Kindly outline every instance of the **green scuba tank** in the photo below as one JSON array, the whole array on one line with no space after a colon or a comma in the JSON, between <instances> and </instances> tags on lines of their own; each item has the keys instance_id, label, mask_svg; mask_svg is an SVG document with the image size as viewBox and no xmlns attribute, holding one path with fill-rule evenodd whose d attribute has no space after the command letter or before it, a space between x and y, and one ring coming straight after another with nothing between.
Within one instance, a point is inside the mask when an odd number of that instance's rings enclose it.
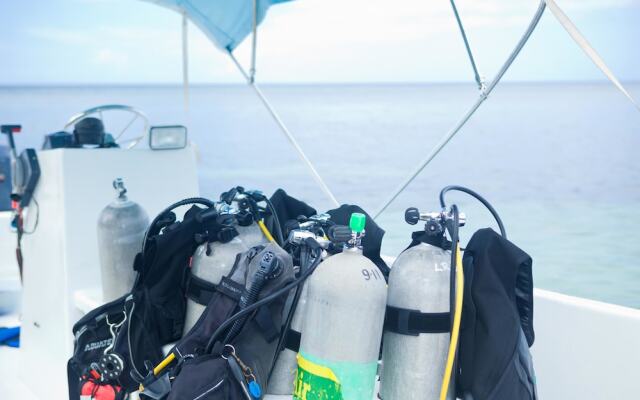
<instances>
[{"instance_id":1,"label":"green scuba tank","mask_svg":"<svg viewBox=\"0 0 640 400\"><path fill-rule=\"evenodd\" d=\"M353 237L345 246L343 252L324 260L309 279L298 362L298 369L294 392L294 400L321 399L369 400L373 398L384 319L387 289L384 277L375 264L362 254L361 240L364 235L365 214L353 213L350 222Z\"/></svg>"}]
</instances>

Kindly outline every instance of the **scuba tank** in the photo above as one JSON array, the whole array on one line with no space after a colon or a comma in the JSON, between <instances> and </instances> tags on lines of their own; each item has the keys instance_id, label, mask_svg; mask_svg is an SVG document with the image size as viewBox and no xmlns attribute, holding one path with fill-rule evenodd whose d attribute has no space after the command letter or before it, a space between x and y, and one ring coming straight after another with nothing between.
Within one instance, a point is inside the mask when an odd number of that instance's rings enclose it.
<instances>
[{"instance_id":1,"label":"scuba tank","mask_svg":"<svg viewBox=\"0 0 640 400\"><path fill-rule=\"evenodd\" d=\"M278 357L270 376L267 394L278 395L292 395L298 366L297 358L307 297L307 285L303 283L296 293L289 299L291 304L284 310L287 314L291 313L289 328L281 345L282 349ZM306 218L301 218L291 227L285 248L292 254L298 254L307 238L312 238L324 249L321 256L323 260L335 253L335 246L345 243L351 239L351 231L348 227L340 225L333 225L328 214L321 214ZM308 264L301 252L295 259L297 265L301 265L300 274L304 272L302 267Z\"/></svg>"},{"instance_id":2,"label":"scuba tank","mask_svg":"<svg viewBox=\"0 0 640 400\"><path fill-rule=\"evenodd\" d=\"M143 208L135 202L128 200L126 195L127 191L121 178L113 180L113 186L118 194L117 198L101 211L98 220L97 231L99 256L101 269L103 300L107 302L116 299L129 292L132 288L136 278L136 273L133 268L135 256L141 251L145 233L149 225L149 219Z\"/></svg>"},{"instance_id":3,"label":"scuba tank","mask_svg":"<svg viewBox=\"0 0 640 400\"><path fill-rule=\"evenodd\" d=\"M374 263L362 255L361 240L364 234L365 214L353 213L350 222L352 237L341 252L326 259L309 279L302 327L303 331L298 358L298 369L294 392L294 399L302 400L310 398L357 400L369 400L373 398L386 302L386 283L382 274Z\"/></svg>"},{"instance_id":4,"label":"scuba tank","mask_svg":"<svg viewBox=\"0 0 640 400\"><path fill-rule=\"evenodd\" d=\"M260 219L258 208L253 206L252 201L242 190L239 194L235 188L221 196L222 201L216 204L217 222L228 227L214 237L201 237L202 244L195 250L191 263L191 275L189 285L193 285L195 280L210 285L217 285L223 277L230 273L238 254L246 252L249 248L269 242L256 221ZM197 301L192 296L188 296L184 329L183 334L187 333L196 323L206 307L206 301ZM231 237L222 238L221 235L230 235ZM231 196L226 195L233 191Z\"/></svg>"},{"instance_id":5,"label":"scuba tank","mask_svg":"<svg viewBox=\"0 0 640 400\"><path fill-rule=\"evenodd\" d=\"M383 349L380 398L385 400L406 399L418 399L433 400L439 398L450 341L450 325L451 243L445 239L445 225L454 218L447 211L422 214L415 208L409 208L405 214L405 221L413 226L420 220L426 221L424 231L414 233L412 245L400 254L394 262L389 278L388 296ZM453 384L448 389L447 399L454 399ZM464 221L464 216L460 216L460 221Z\"/></svg>"}]
</instances>

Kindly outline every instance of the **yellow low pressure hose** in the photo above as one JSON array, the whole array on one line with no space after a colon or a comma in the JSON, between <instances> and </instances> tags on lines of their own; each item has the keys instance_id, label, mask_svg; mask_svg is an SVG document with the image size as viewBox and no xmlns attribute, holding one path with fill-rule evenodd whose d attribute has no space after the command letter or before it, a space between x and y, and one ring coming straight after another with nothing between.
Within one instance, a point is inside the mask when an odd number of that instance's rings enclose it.
<instances>
[{"instance_id":1,"label":"yellow low pressure hose","mask_svg":"<svg viewBox=\"0 0 640 400\"><path fill-rule=\"evenodd\" d=\"M267 228L263 220L258 220L257 222L259 227L266 238L271 242L275 242L274 238L273 237Z\"/></svg>"},{"instance_id":2,"label":"yellow low pressure hose","mask_svg":"<svg viewBox=\"0 0 640 400\"><path fill-rule=\"evenodd\" d=\"M464 278L464 274L462 266L462 258L459 244L457 242L455 252L456 250L455 281L455 294L456 298L455 303L455 310L452 330L447 359L440 394L440 400L446 400L451 378L453 371L453 367L458 343L463 301Z\"/></svg>"},{"instance_id":3,"label":"yellow low pressure hose","mask_svg":"<svg viewBox=\"0 0 640 400\"><path fill-rule=\"evenodd\" d=\"M173 352L167 355L153 370L153 375L158 376L164 369L167 366L177 358ZM144 391L144 387L141 383L139 386L139 391L142 392Z\"/></svg>"}]
</instances>

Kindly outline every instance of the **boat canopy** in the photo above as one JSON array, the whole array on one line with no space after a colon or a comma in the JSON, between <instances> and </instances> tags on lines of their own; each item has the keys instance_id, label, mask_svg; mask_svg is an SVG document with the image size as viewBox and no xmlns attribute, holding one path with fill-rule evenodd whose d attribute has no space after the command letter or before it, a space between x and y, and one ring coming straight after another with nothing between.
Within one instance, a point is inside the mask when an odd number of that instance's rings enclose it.
<instances>
[{"instance_id":1,"label":"boat canopy","mask_svg":"<svg viewBox=\"0 0 640 400\"><path fill-rule=\"evenodd\" d=\"M217 47L226 52L257 95L309 170L319 186L337 208L340 204L273 107L259 88L255 81L256 69L256 47L257 27L262 21L271 5L292 0L142 0L175 10L183 15L183 82L185 89L185 105L188 104L187 19L191 21L202 30ZM465 125L489 96L509 69L533 33L547 8L576 43L623 95L640 111L640 106L607 66L604 61L554 0L539 0L538 8L524 33L493 79L487 82L482 78L454 0L450 0L469 58L479 90L479 97L458 123L441 138L418 166L398 187L387 199L374 215L374 220L392 203L440 152ZM253 37L250 69L245 71L232 52L251 32Z\"/></svg>"},{"instance_id":2,"label":"boat canopy","mask_svg":"<svg viewBox=\"0 0 640 400\"><path fill-rule=\"evenodd\" d=\"M222 50L232 51L253 31L254 17L254 9L257 17L256 23L260 24L265 17L268 9L271 5L291 0L159 0L145 0L174 10L183 14L204 32L212 42Z\"/></svg>"}]
</instances>

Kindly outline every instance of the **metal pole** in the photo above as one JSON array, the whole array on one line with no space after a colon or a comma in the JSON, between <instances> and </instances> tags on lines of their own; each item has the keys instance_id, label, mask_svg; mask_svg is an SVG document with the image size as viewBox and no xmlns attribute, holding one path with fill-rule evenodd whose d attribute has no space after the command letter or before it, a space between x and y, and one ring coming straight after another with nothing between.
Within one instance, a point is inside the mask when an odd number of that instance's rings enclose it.
<instances>
[{"instance_id":1,"label":"metal pole","mask_svg":"<svg viewBox=\"0 0 640 400\"><path fill-rule=\"evenodd\" d=\"M450 0L454 14L462 36L466 49L475 77L478 87L480 91L484 91L485 85L483 80L478 70L469 42L460 17L457 8L455 4L455 0Z\"/></svg>"},{"instance_id":2,"label":"metal pole","mask_svg":"<svg viewBox=\"0 0 640 400\"><path fill-rule=\"evenodd\" d=\"M182 57L183 87L183 97L184 111L188 119L189 111L189 86L188 63L188 18L186 12L182 11Z\"/></svg>"},{"instance_id":3,"label":"metal pole","mask_svg":"<svg viewBox=\"0 0 640 400\"><path fill-rule=\"evenodd\" d=\"M257 0L253 0L253 23L252 30L253 28L252 39L252 43L251 64L249 74L250 75L249 82L251 84L255 83L256 65L256 60L257 38L257 21L258 5Z\"/></svg>"},{"instance_id":4,"label":"metal pole","mask_svg":"<svg viewBox=\"0 0 640 400\"><path fill-rule=\"evenodd\" d=\"M520 52L534 31L544 12L546 4L544 0L542 0L536 12L527 29L506 61L496 75L493 80L467 113L463 117L447 134L443 136L433 149L429 152L427 156L419 165L402 183L383 204L375 214L374 219L380 216L397 197L424 169L439 153L460 130L466 123L480 106L486 99L500 81Z\"/></svg>"},{"instance_id":5,"label":"metal pole","mask_svg":"<svg viewBox=\"0 0 640 400\"><path fill-rule=\"evenodd\" d=\"M339 207L340 204L329 188L299 145L297 141L286 126L255 82L252 82L250 76L238 61L230 50L226 50L229 56L261 101L274 120L290 143L294 148L302 160L306 165L319 186L326 196L330 199L334 206Z\"/></svg>"},{"instance_id":6,"label":"metal pole","mask_svg":"<svg viewBox=\"0 0 640 400\"><path fill-rule=\"evenodd\" d=\"M554 16L576 43L585 53L591 60L604 74L611 82L624 96L628 98L635 107L640 111L640 106L616 77L596 51L568 17L560 8L554 0L545 0L545 2Z\"/></svg>"}]
</instances>

